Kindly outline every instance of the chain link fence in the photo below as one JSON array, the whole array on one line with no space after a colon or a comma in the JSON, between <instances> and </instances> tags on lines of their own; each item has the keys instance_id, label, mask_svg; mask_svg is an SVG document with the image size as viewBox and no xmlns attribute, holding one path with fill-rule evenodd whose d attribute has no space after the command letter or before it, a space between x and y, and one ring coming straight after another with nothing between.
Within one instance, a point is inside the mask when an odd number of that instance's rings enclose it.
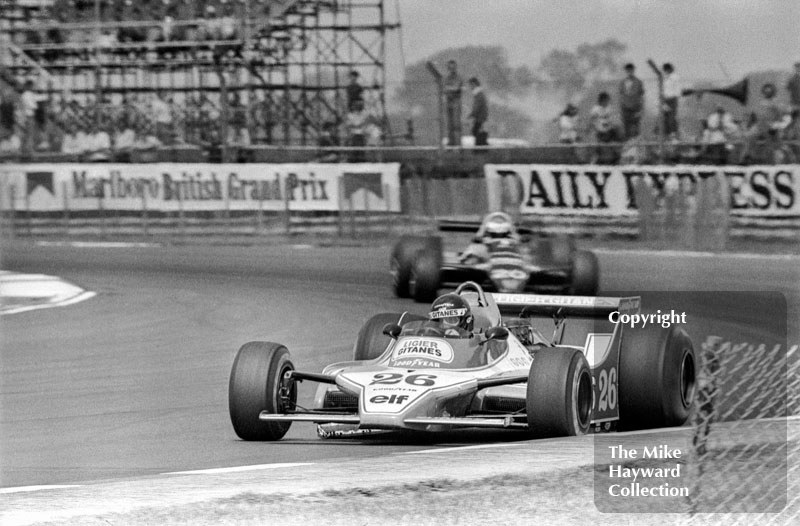
<instances>
[{"instance_id":1,"label":"chain link fence","mask_svg":"<svg viewBox=\"0 0 800 526\"><path fill-rule=\"evenodd\" d=\"M683 523L688 525L709 524L770 524L783 525L800 523L800 353L797 345L787 348L779 344L772 345L730 342L710 335L702 345L696 407L692 417L692 457L689 463L692 485L689 514Z\"/></svg>"}]
</instances>

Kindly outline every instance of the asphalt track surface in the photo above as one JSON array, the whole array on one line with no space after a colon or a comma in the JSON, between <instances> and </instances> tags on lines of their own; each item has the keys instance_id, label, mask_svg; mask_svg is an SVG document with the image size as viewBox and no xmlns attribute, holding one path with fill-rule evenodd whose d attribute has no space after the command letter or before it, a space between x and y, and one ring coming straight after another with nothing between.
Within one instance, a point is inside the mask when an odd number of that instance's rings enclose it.
<instances>
[{"instance_id":1,"label":"asphalt track surface","mask_svg":"<svg viewBox=\"0 0 800 526\"><path fill-rule=\"evenodd\" d=\"M240 442L231 429L227 407L228 374L239 345L252 340L276 341L287 345L298 368L317 372L330 362L350 359L354 337L362 323L375 312L412 310L423 314L426 307L392 297L388 284L388 246L315 248L277 242L272 246L217 246L80 248L16 243L2 245L3 270L56 275L97 293L94 298L72 306L2 316L0 324L0 488L132 478L168 472L292 462L323 462L382 456L390 453L524 439L518 434L465 432L407 443L393 435L369 439L319 440L312 425L294 424L283 441L268 444ZM788 321L788 341L797 343L800 311L800 258L778 256L703 256L600 252L603 291L782 291L788 308L785 318L776 297L753 294L707 294L682 303L689 309L687 329L697 345L713 333L735 342L782 342L782 326ZM300 403L311 401L312 389L302 389Z\"/></svg>"}]
</instances>

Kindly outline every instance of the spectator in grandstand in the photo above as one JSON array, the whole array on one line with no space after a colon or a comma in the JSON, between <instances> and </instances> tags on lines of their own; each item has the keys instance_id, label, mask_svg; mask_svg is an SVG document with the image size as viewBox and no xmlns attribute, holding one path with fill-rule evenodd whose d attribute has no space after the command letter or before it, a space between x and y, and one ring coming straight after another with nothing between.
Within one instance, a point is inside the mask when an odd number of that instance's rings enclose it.
<instances>
[{"instance_id":1,"label":"spectator in grandstand","mask_svg":"<svg viewBox=\"0 0 800 526\"><path fill-rule=\"evenodd\" d=\"M670 138L677 138L679 134L677 117L678 115L678 103L683 91L681 80L671 63L665 63L662 68L664 75L662 91L663 100L663 104L661 109L663 117L664 135Z\"/></svg>"},{"instance_id":2,"label":"spectator in grandstand","mask_svg":"<svg viewBox=\"0 0 800 526\"><path fill-rule=\"evenodd\" d=\"M627 63L624 68L626 75L619 85L619 97L621 112L624 139L628 140L640 134L640 125L644 104L644 98L645 92L643 83L635 74L635 66L631 63Z\"/></svg>"},{"instance_id":3,"label":"spectator in grandstand","mask_svg":"<svg viewBox=\"0 0 800 526\"><path fill-rule=\"evenodd\" d=\"M78 124L74 122L67 124L66 131L61 144L61 153L72 155L80 155L83 151L83 145L81 144L78 136L80 129Z\"/></svg>"},{"instance_id":4,"label":"spectator in grandstand","mask_svg":"<svg viewBox=\"0 0 800 526\"><path fill-rule=\"evenodd\" d=\"M472 118L473 122L471 132L474 138L474 142L475 146L484 146L488 145L488 140L487 133L483 127L488 118L488 104L486 96L477 77L471 77L468 82L472 92L473 100L472 108L468 118Z\"/></svg>"},{"instance_id":5,"label":"spectator in grandstand","mask_svg":"<svg viewBox=\"0 0 800 526\"><path fill-rule=\"evenodd\" d=\"M144 119L142 119L139 124L134 145L134 150L148 150L160 147L162 143L156 135L156 130L154 124Z\"/></svg>"},{"instance_id":6,"label":"spectator in grandstand","mask_svg":"<svg viewBox=\"0 0 800 526\"><path fill-rule=\"evenodd\" d=\"M0 140L7 138L14 130L16 122L16 108L13 96L12 90L3 91L0 87Z\"/></svg>"},{"instance_id":7,"label":"spectator in grandstand","mask_svg":"<svg viewBox=\"0 0 800 526\"><path fill-rule=\"evenodd\" d=\"M593 106L590 112L590 125L597 143L615 143L621 141L621 135L617 126L615 116L611 108L611 96L605 91L598 95L597 103ZM618 148L605 146L598 146L595 151L595 159L592 161L604 164L611 164L617 161L619 155Z\"/></svg>"},{"instance_id":8,"label":"spectator in grandstand","mask_svg":"<svg viewBox=\"0 0 800 526\"><path fill-rule=\"evenodd\" d=\"M731 141L737 138L739 129L731 114L725 110L723 106L717 106L714 112L705 120L703 135L701 140L704 146L703 156L709 163L722 165L727 164L728 154L732 147Z\"/></svg>"},{"instance_id":9,"label":"spectator in grandstand","mask_svg":"<svg viewBox=\"0 0 800 526\"><path fill-rule=\"evenodd\" d=\"M24 89L20 97L22 113L22 126L23 130L22 147L22 151L27 154L31 152L39 139L40 128L44 125L44 116L43 109L39 107L47 98L43 95L39 94L35 92L35 85L32 80L28 80L24 85Z\"/></svg>"},{"instance_id":10,"label":"spectator in grandstand","mask_svg":"<svg viewBox=\"0 0 800 526\"><path fill-rule=\"evenodd\" d=\"M202 15L203 22L198 29L198 36L203 40L220 40L221 30L220 23L217 17L216 8L212 5L208 5Z\"/></svg>"},{"instance_id":11,"label":"spectator in grandstand","mask_svg":"<svg viewBox=\"0 0 800 526\"><path fill-rule=\"evenodd\" d=\"M794 65L794 74L789 79L786 85L786 88L789 93L789 101L793 111L794 119L798 120L798 112L800 112L800 62L796 62Z\"/></svg>"},{"instance_id":12,"label":"spectator in grandstand","mask_svg":"<svg viewBox=\"0 0 800 526\"><path fill-rule=\"evenodd\" d=\"M463 88L463 81L457 70L457 64L455 60L449 60L447 63L447 74L444 79L444 91L448 137L448 145L453 146L461 146L461 100Z\"/></svg>"},{"instance_id":13,"label":"spectator in grandstand","mask_svg":"<svg viewBox=\"0 0 800 526\"><path fill-rule=\"evenodd\" d=\"M230 145L247 146L251 144L249 132L247 125L247 108L242 104L240 94L234 91L229 94L228 107L229 122L228 123L228 139L227 143Z\"/></svg>"},{"instance_id":14,"label":"spectator in grandstand","mask_svg":"<svg viewBox=\"0 0 800 526\"><path fill-rule=\"evenodd\" d=\"M578 138L578 108L569 102L557 119L559 130L559 143L570 144L577 142Z\"/></svg>"},{"instance_id":15,"label":"spectator in grandstand","mask_svg":"<svg viewBox=\"0 0 800 526\"><path fill-rule=\"evenodd\" d=\"M237 33L236 20L234 14L234 6L230 3L223 3L223 15L219 20L219 24L220 38L223 40L232 40L238 37Z\"/></svg>"},{"instance_id":16,"label":"spectator in grandstand","mask_svg":"<svg viewBox=\"0 0 800 526\"><path fill-rule=\"evenodd\" d=\"M0 154L14 154L19 153L21 146L21 141L17 133L12 131L5 137L0 137Z\"/></svg>"},{"instance_id":17,"label":"spectator in grandstand","mask_svg":"<svg viewBox=\"0 0 800 526\"><path fill-rule=\"evenodd\" d=\"M348 112L353 110L355 103L359 101L363 103L364 101L363 95L364 89L359 82L359 72L354 70L350 72L349 76L350 80L348 85L346 87L347 109Z\"/></svg>"},{"instance_id":18,"label":"spectator in grandstand","mask_svg":"<svg viewBox=\"0 0 800 526\"><path fill-rule=\"evenodd\" d=\"M156 135L161 143L168 144L172 142L173 117L171 108L169 102L165 100L166 96L163 91L159 91L152 97L150 110L156 126Z\"/></svg>"}]
</instances>

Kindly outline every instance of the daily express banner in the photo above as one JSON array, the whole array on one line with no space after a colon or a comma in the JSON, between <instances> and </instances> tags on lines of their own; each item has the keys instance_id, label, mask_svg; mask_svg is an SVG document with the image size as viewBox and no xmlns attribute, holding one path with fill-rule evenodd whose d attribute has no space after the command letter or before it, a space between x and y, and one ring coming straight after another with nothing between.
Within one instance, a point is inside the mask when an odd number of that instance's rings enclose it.
<instances>
[{"instance_id":1,"label":"daily express banner","mask_svg":"<svg viewBox=\"0 0 800 526\"><path fill-rule=\"evenodd\" d=\"M728 166L607 166L577 165L485 165L485 175L488 181L489 204L492 209L500 209L502 188L512 188L521 194L521 214L578 214L604 216L624 216L637 214L635 189L641 180L653 190L656 199L672 192L679 192L691 195L696 194L698 182L711 178L721 182L721 191L730 203L731 214L756 217L781 216L785 217L800 216L800 165L734 167Z\"/></svg>"},{"instance_id":2,"label":"daily express banner","mask_svg":"<svg viewBox=\"0 0 800 526\"><path fill-rule=\"evenodd\" d=\"M399 164L187 164L156 163L152 164L52 164L0 165L0 186L2 207L9 208L13 192L14 209L36 211L97 210L99 206L109 210L141 210L145 206L151 210L169 211L254 210L279 211L288 208L293 211L335 211L345 209L400 212Z\"/></svg>"}]
</instances>

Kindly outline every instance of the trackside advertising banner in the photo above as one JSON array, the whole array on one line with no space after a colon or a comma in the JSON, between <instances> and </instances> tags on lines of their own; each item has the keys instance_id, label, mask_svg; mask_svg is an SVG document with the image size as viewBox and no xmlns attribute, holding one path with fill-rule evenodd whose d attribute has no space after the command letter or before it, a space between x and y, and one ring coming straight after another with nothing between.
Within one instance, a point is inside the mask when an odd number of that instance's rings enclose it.
<instances>
[{"instance_id":1,"label":"trackside advertising banner","mask_svg":"<svg viewBox=\"0 0 800 526\"><path fill-rule=\"evenodd\" d=\"M652 188L657 198L672 192L679 192L694 196L698 182L714 177L723 183L721 187L729 200L732 215L755 217L800 217L800 166L794 165L736 167L732 166L611 166L576 165L498 165L486 164L485 168L490 209L498 209L502 199L502 188L515 188L521 195L520 211L524 214L572 214L606 216L625 216L638 214L634 190L641 180Z\"/></svg>"},{"instance_id":2,"label":"trackside advertising banner","mask_svg":"<svg viewBox=\"0 0 800 526\"><path fill-rule=\"evenodd\" d=\"M16 210L46 211L77 210L97 210L99 206L111 210L142 210L145 205L147 209L166 211L256 210L277 211L288 208L293 211L335 211L345 209L381 211L400 212L399 164L181 164L156 163L152 164L54 164L0 165L0 186L2 207L8 209L13 191L13 205Z\"/></svg>"}]
</instances>

